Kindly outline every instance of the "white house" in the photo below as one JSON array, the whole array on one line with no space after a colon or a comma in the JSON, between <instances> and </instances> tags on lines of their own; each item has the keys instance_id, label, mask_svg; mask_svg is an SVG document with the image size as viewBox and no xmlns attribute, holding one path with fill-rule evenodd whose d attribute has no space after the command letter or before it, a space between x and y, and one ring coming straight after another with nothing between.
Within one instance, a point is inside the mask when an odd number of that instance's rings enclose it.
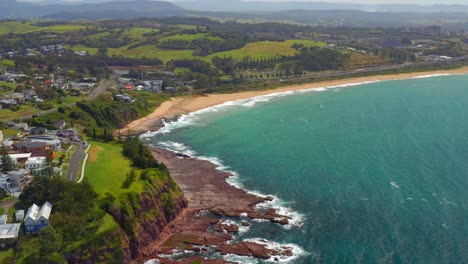
<instances>
[{"instance_id":1,"label":"white house","mask_svg":"<svg viewBox=\"0 0 468 264\"><path fill-rule=\"evenodd\" d=\"M30 171L31 174L41 174L46 165L46 157L29 157L25 163L25 168Z\"/></svg>"},{"instance_id":2,"label":"white house","mask_svg":"<svg viewBox=\"0 0 468 264\"><path fill-rule=\"evenodd\" d=\"M41 207L40 207L35 204L32 205L28 210L24 221L25 231L27 234L31 234L36 233L41 229L49 225L49 219L51 212L52 208L52 204L48 203L50 202L45 202L43 206Z\"/></svg>"},{"instance_id":3,"label":"white house","mask_svg":"<svg viewBox=\"0 0 468 264\"><path fill-rule=\"evenodd\" d=\"M0 188L4 190L8 193L11 193L13 188L17 187L15 182L10 176L3 174L1 174L0 177ZM1 220L0 223L1 225Z\"/></svg>"},{"instance_id":4,"label":"white house","mask_svg":"<svg viewBox=\"0 0 468 264\"><path fill-rule=\"evenodd\" d=\"M0 247L12 246L18 237L19 232L21 224L16 223L18 224L1 224L0 227Z\"/></svg>"},{"instance_id":5,"label":"white house","mask_svg":"<svg viewBox=\"0 0 468 264\"><path fill-rule=\"evenodd\" d=\"M16 165L21 162L30 158L32 154L33 153L18 153L16 154L9 154L10 157L13 163Z\"/></svg>"}]
</instances>

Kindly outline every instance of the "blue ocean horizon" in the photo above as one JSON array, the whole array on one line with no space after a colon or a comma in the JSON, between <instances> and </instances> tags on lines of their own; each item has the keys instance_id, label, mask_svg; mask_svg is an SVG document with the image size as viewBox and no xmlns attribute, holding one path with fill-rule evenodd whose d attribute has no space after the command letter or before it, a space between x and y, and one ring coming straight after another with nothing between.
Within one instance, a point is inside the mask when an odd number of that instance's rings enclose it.
<instances>
[{"instance_id":1,"label":"blue ocean horizon","mask_svg":"<svg viewBox=\"0 0 468 264\"><path fill-rule=\"evenodd\" d=\"M145 137L152 144L213 161L222 169L233 172L232 184L253 192L276 197L274 201L265 205L280 209L293 217L292 225L284 227L270 222L254 222L236 237L236 241L263 239L272 243L294 246L295 256L281 261L288 263L466 263L468 259L468 102L468 75L452 75L357 84L352 87L332 87L305 92L292 92L232 102L182 117L179 121L169 124L159 133ZM259 260L230 256L225 258L243 263L264 263Z\"/></svg>"}]
</instances>

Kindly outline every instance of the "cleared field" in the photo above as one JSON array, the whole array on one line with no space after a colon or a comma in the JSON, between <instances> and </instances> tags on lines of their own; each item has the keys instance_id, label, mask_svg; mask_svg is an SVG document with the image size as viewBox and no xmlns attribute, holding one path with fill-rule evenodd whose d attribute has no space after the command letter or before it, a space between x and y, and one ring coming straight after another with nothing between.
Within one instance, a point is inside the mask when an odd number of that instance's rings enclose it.
<instances>
[{"instance_id":1,"label":"cleared field","mask_svg":"<svg viewBox=\"0 0 468 264\"><path fill-rule=\"evenodd\" d=\"M325 46L325 43L316 41L308 40L287 40L283 42L266 41L251 43L249 43L240 49L224 52L214 53L208 57L211 58L216 56L221 57L231 57L239 60L247 56L254 58L260 58L269 57L277 55L294 55L297 51L291 46L296 43L301 44L307 47L321 47Z\"/></svg>"},{"instance_id":2,"label":"cleared field","mask_svg":"<svg viewBox=\"0 0 468 264\"><path fill-rule=\"evenodd\" d=\"M222 40L222 39L218 37L214 37L209 34L204 33L201 33L197 34L181 34L173 35L160 39L160 41L175 40L179 40L192 41L198 39L220 40Z\"/></svg>"},{"instance_id":3,"label":"cleared field","mask_svg":"<svg viewBox=\"0 0 468 264\"><path fill-rule=\"evenodd\" d=\"M160 49L153 45L144 45L146 46L141 46L131 50L127 50L127 46L115 49L108 49L108 56L116 55L120 55L131 58L142 58L144 57L153 59L157 58L163 60L161 61L167 62L173 59L189 59L193 58L193 50L164 50Z\"/></svg>"},{"instance_id":4,"label":"cleared field","mask_svg":"<svg viewBox=\"0 0 468 264\"><path fill-rule=\"evenodd\" d=\"M123 36L127 36L129 37L133 40L138 41L144 40L146 39L144 35L144 34L149 33L156 33L160 31L161 30L148 28L135 27L133 28L125 29L123 33L122 34Z\"/></svg>"},{"instance_id":5,"label":"cleared field","mask_svg":"<svg viewBox=\"0 0 468 264\"><path fill-rule=\"evenodd\" d=\"M25 116L32 115L40 112L43 111L32 106L26 105L22 105L19 110L14 112L9 109L1 109L0 112L0 121L11 120L17 118L21 118Z\"/></svg>"},{"instance_id":6,"label":"cleared field","mask_svg":"<svg viewBox=\"0 0 468 264\"><path fill-rule=\"evenodd\" d=\"M68 48L74 51L85 51L92 55L96 54L98 50L98 48L93 48L82 45L76 45L74 46L65 46Z\"/></svg>"},{"instance_id":7,"label":"cleared field","mask_svg":"<svg viewBox=\"0 0 468 264\"><path fill-rule=\"evenodd\" d=\"M346 65L346 67L351 69L355 68L366 67L374 65L378 65L386 63L385 59L382 58L374 55L363 54L357 53L350 53L350 57Z\"/></svg>"},{"instance_id":8,"label":"cleared field","mask_svg":"<svg viewBox=\"0 0 468 264\"><path fill-rule=\"evenodd\" d=\"M59 25L43 27L40 27L30 31L50 31L54 32L61 33L72 31L77 31L82 30L88 28L88 26L75 24L71 24L67 25Z\"/></svg>"},{"instance_id":9,"label":"cleared field","mask_svg":"<svg viewBox=\"0 0 468 264\"><path fill-rule=\"evenodd\" d=\"M139 181L134 182L129 189L125 189L121 188L127 174L131 169L131 164L129 160L122 155L121 150L122 146L117 144L108 144L97 142L89 142L92 146L89 152L89 159L86 165L85 174L90 183L94 188L96 192L102 195L109 193L117 197L121 194L134 191L135 192L141 192L143 189L143 184Z\"/></svg>"},{"instance_id":10,"label":"cleared field","mask_svg":"<svg viewBox=\"0 0 468 264\"><path fill-rule=\"evenodd\" d=\"M30 23L26 22L10 21L6 22L4 22L0 23L0 35L10 34L8 33L20 34L36 30L40 27L35 26Z\"/></svg>"},{"instance_id":11,"label":"cleared field","mask_svg":"<svg viewBox=\"0 0 468 264\"><path fill-rule=\"evenodd\" d=\"M120 47L122 48L109 49L108 56L119 55L131 58L158 58L165 62L165 63L173 59L203 59L210 61L214 56L223 57L232 57L239 60L249 55L252 58L260 58L269 57L277 55L295 55L296 50L291 47L294 43L301 44L307 47L321 47L325 46L325 43L311 40L287 40L283 42L266 41L249 43L240 49L224 52L215 53L206 57L201 57L193 56L193 50L162 50L153 45L146 45L138 47L134 49L128 50L128 46ZM176 35L161 39L181 39L190 37L191 38L204 36L207 34L197 34L193 35Z\"/></svg>"}]
</instances>

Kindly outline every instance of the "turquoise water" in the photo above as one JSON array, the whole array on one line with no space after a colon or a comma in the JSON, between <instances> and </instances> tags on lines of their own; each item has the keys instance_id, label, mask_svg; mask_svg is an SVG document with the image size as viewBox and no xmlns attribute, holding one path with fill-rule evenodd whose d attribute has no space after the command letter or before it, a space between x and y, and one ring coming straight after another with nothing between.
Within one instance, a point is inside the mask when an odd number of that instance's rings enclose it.
<instances>
[{"instance_id":1,"label":"turquoise water","mask_svg":"<svg viewBox=\"0 0 468 264\"><path fill-rule=\"evenodd\" d=\"M240 102L209 110L183 118L180 122L170 125L171 133L151 137L152 143L170 145L174 142L183 143L198 155L217 158L239 175L239 181L246 189L277 196L282 204L303 215L303 225L287 228L271 223L256 223L236 239L261 238L280 243L297 245L305 251L290 263L468 263L468 76L440 76L435 77L373 83L346 88L335 88L324 91L295 94L276 98L272 97ZM177 146L187 152L186 147Z\"/></svg>"}]
</instances>

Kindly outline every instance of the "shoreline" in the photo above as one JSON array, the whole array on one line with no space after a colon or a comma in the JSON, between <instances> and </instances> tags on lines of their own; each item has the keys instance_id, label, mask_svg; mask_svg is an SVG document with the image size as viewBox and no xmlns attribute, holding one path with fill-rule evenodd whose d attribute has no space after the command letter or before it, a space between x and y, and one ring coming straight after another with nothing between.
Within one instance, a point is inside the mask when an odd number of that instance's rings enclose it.
<instances>
[{"instance_id":1,"label":"shoreline","mask_svg":"<svg viewBox=\"0 0 468 264\"><path fill-rule=\"evenodd\" d=\"M310 90L334 86L348 85L372 82L386 81L406 79L436 75L446 75L444 74L455 75L468 74L468 66L457 69L409 73L389 75L379 75L363 77L355 77L337 80L318 82L313 82L308 84L294 85L265 90L245 91L226 94L210 94L176 97L162 103L155 111L148 115L132 122L124 128L119 130L121 135L141 134L150 131L158 130L161 126L161 121L165 119L173 119L179 116L232 101L234 101L278 93L305 90Z\"/></svg>"},{"instance_id":2,"label":"shoreline","mask_svg":"<svg viewBox=\"0 0 468 264\"><path fill-rule=\"evenodd\" d=\"M204 254L208 253L209 248L222 256L231 255L267 260L293 259L299 256L296 251L303 251L299 246L284 245L262 239L258 241L245 240L234 242L235 236L247 229L257 221L266 221L285 226L290 224L291 217L280 213L274 208L259 210L255 206L273 200L271 196L261 197L239 188L228 183L227 179L233 175L229 173L218 169L216 165L206 160L202 160L161 148L149 146L155 159L165 164L173 178L181 189L188 202L188 207L162 231L160 237L139 251L138 263L143 263L149 260L158 260L160 263L191 263L202 260L206 263L233 263L219 256L211 259L205 259ZM176 262L172 262L171 256L176 256L183 253L187 255Z\"/></svg>"},{"instance_id":3,"label":"shoreline","mask_svg":"<svg viewBox=\"0 0 468 264\"><path fill-rule=\"evenodd\" d=\"M266 202L271 201L272 197L262 197L230 184L227 180L232 175L228 172L219 169L214 163L158 147L150 147L154 157L165 164L188 200L188 208L164 229L160 237L149 245L141 250L138 258L139 262L145 262L149 260L157 260L163 263L173 263L170 256L191 252L177 264L203 260L207 263L232 263L223 258L204 259L204 254L212 250L223 256L232 254L242 256L275 261L279 259L294 259L302 255L295 253L295 247L283 245L271 250L271 241L249 241L233 242L233 238L244 228L248 228L257 221L268 221L282 225L288 225L292 219L290 215L282 214L272 207L266 211L258 211L256 205ZM458 70L440 71L346 79L337 81L332 81L285 87L277 89L229 94L219 94L174 98L164 103L155 111L147 117L135 121L128 126L136 130L131 131L141 133L161 128L160 121L164 119L172 119L181 115L229 102L265 95L294 91L316 89L334 86L340 86L379 81L405 79L445 74L468 74L468 66Z\"/></svg>"}]
</instances>

